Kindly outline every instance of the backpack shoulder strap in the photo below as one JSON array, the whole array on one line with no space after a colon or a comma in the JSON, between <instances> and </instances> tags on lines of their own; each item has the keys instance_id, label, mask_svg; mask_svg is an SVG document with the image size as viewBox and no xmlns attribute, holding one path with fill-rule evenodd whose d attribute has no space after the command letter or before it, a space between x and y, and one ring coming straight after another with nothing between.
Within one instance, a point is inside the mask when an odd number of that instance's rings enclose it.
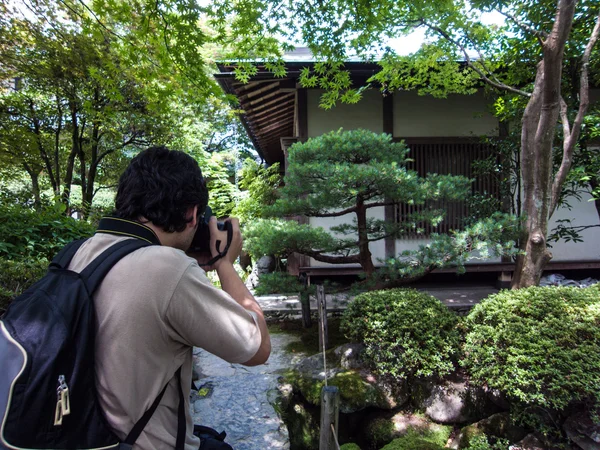
<instances>
[{"instance_id":1,"label":"backpack shoulder strap","mask_svg":"<svg viewBox=\"0 0 600 450\"><path fill-rule=\"evenodd\" d=\"M156 410L168 386L168 381L167 383L157 397L151 406L137 422L129 434L121 444L118 450L131 450L133 446ZM181 377L181 368L180 366L176 373L177 374L179 385L178 425L175 450L184 450L186 434L186 426L185 405L182 388Z\"/></svg>"},{"instance_id":2,"label":"backpack shoulder strap","mask_svg":"<svg viewBox=\"0 0 600 450\"><path fill-rule=\"evenodd\" d=\"M113 245L98 256L79 274L86 285L89 294L92 295L110 269L122 258L137 249L151 245L147 242L137 239L127 239Z\"/></svg>"},{"instance_id":3,"label":"backpack shoulder strap","mask_svg":"<svg viewBox=\"0 0 600 450\"><path fill-rule=\"evenodd\" d=\"M61 250L52 260L49 267L55 267L61 269L66 269L75 254L81 246L87 239L87 238L71 242L61 249Z\"/></svg>"}]
</instances>

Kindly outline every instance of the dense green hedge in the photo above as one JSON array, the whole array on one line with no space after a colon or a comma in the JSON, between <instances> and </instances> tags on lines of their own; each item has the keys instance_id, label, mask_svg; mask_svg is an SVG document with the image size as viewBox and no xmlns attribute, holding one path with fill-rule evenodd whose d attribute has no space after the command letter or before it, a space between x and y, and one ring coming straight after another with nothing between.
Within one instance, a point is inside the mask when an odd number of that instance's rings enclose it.
<instances>
[{"instance_id":1,"label":"dense green hedge","mask_svg":"<svg viewBox=\"0 0 600 450\"><path fill-rule=\"evenodd\" d=\"M21 206L13 206L2 203L0 207L0 312L4 311L11 300L44 275L50 260L64 245L73 240L92 235L95 228L92 224L66 216L59 208L48 207L39 211Z\"/></svg>"},{"instance_id":2,"label":"dense green hedge","mask_svg":"<svg viewBox=\"0 0 600 450\"><path fill-rule=\"evenodd\" d=\"M452 371L459 346L459 333L456 328L457 316L433 296L413 289L391 289L365 293L357 296L344 313L342 323L342 330L349 339L355 342L362 342L366 345L365 357L379 373L401 378L416 376L444 375Z\"/></svg>"},{"instance_id":3,"label":"dense green hedge","mask_svg":"<svg viewBox=\"0 0 600 450\"><path fill-rule=\"evenodd\" d=\"M584 289L561 287L533 287L525 289L504 291L490 297L475 307L466 319L465 366L471 374L473 380L504 392L510 399L526 406L548 407L557 410L563 410L572 401L590 400L597 403L600 399L600 292L596 286Z\"/></svg>"},{"instance_id":4,"label":"dense green hedge","mask_svg":"<svg viewBox=\"0 0 600 450\"><path fill-rule=\"evenodd\" d=\"M44 275L48 266L48 261L44 259L24 261L8 260L0 258L0 313L5 310L10 302L15 296L19 295L36 281Z\"/></svg>"},{"instance_id":5,"label":"dense green hedge","mask_svg":"<svg viewBox=\"0 0 600 450\"><path fill-rule=\"evenodd\" d=\"M64 215L59 209L49 208L39 211L26 208L2 205L0 209L0 258L12 260L51 259L64 245L73 240L93 235L95 227L86 221L78 220Z\"/></svg>"}]
</instances>

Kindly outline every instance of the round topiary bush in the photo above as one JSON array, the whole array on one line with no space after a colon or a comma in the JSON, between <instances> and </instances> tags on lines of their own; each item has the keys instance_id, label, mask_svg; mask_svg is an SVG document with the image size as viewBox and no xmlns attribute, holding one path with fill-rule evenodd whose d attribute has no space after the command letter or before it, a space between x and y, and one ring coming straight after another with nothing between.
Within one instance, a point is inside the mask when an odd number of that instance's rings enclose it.
<instances>
[{"instance_id":1,"label":"round topiary bush","mask_svg":"<svg viewBox=\"0 0 600 450\"><path fill-rule=\"evenodd\" d=\"M600 299L597 289L585 289L561 287L532 287L518 290L506 290L491 296L473 309L466 319L465 365L474 381L485 384L506 394L508 398L528 406L539 406L562 410L572 401L589 400L596 402L600 399Z\"/></svg>"},{"instance_id":2,"label":"round topiary bush","mask_svg":"<svg viewBox=\"0 0 600 450\"><path fill-rule=\"evenodd\" d=\"M454 369L454 361L459 347L459 334L456 328L457 316L433 296L413 289L391 289L365 293L358 296L352 301L344 313L341 328L345 335L353 342L361 342L365 344L365 358L378 373L400 378L417 377L435 375L445 375Z\"/></svg>"}]
</instances>

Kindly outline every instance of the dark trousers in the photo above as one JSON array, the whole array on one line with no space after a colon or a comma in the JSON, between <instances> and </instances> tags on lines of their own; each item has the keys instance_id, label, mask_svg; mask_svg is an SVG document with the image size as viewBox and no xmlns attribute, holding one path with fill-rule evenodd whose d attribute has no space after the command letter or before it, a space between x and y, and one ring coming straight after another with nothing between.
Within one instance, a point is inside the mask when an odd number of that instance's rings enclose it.
<instances>
[{"instance_id":1,"label":"dark trousers","mask_svg":"<svg viewBox=\"0 0 600 450\"><path fill-rule=\"evenodd\" d=\"M226 435L224 431L220 433L213 429L212 428L199 425L194 425L194 430L193 434L199 437L201 442L200 443L199 450L234 450L228 443L224 442Z\"/></svg>"}]
</instances>

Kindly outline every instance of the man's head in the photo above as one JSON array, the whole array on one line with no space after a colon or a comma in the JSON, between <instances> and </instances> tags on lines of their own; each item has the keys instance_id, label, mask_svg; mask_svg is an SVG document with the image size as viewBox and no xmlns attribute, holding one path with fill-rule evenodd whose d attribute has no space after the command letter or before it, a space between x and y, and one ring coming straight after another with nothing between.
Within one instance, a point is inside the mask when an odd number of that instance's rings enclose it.
<instances>
[{"instance_id":1,"label":"man's head","mask_svg":"<svg viewBox=\"0 0 600 450\"><path fill-rule=\"evenodd\" d=\"M197 162L187 154L179 151L172 151L163 146L152 147L138 154L131 162L120 178L116 199L116 209L115 213L117 217L133 220L145 219L166 232L182 232L194 218L189 212L197 205L197 212L204 212L208 203L208 192L205 181Z\"/></svg>"}]
</instances>

